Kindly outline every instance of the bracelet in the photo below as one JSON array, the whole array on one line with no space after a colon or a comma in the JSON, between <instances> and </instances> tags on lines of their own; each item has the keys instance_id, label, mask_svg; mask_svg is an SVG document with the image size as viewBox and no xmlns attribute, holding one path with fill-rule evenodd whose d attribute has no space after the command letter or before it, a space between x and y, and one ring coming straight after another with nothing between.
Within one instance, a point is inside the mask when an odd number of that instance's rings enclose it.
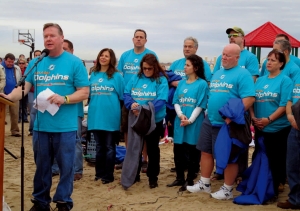
<instances>
[{"instance_id":1,"label":"bracelet","mask_svg":"<svg viewBox=\"0 0 300 211\"><path fill-rule=\"evenodd\" d=\"M70 102L70 100L68 96L65 96L64 99L64 104L69 104Z\"/></svg>"},{"instance_id":2,"label":"bracelet","mask_svg":"<svg viewBox=\"0 0 300 211\"><path fill-rule=\"evenodd\" d=\"M271 117L267 117L268 121L269 119L269 124L273 122L274 121L269 118Z\"/></svg>"}]
</instances>

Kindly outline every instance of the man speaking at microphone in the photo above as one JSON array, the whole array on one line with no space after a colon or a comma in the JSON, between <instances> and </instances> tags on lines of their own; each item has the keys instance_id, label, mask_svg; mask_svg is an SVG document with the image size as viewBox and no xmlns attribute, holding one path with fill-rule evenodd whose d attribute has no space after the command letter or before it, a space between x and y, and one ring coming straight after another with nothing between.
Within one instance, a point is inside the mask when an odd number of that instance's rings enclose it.
<instances>
[{"instance_id":1,"label":"man speaking at microphone","mask_svg":"<svg viewBox=\"0 0 300 211\"><path fill-rule=\"evenodd\" d=\"M43 112L38 111L34 124L33 139L33 143L34 157L36 165L36 170L34 178L34 184L33 197L32 201L34 204L30 211L50 211L50 205L51 201L50 192L52 181L52 174L51 169L53 158L56 158L60 170L60 180L57 186L53 199L59 211L66 210L71 210L73 206L71 195L73 191L73 185L74 171L73 167L75 152L77 124L77 103L87 99L89 95L89 83L86 69L80 59L63 50L63 44L64 38L62 29L58 24L52 23L46 23L43 28L44 45L49 51L49 56L42 59L33 69L28 75L25 81L25 95L29 92L31 85L35 87L35 97L48 88L55 93L47 99L51 104L58 104L59 110L52 116L47 110ZM11 94L7 95L1 94L3 96L14 101L21 99L21 87L17 87ZM38 58L31 61L28 66L27 71L31 69ZM38 100L36 105L39 106Z\"/></svg>"}]
</instances>

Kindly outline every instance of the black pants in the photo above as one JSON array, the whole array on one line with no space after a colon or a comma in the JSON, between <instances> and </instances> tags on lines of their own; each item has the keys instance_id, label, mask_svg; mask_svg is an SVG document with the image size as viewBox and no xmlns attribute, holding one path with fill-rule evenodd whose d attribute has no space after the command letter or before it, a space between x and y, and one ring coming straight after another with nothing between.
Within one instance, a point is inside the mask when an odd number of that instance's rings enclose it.
<instances>
[{"instance_id":1,"label":"black pants","mask_svg":"<svg viewBox=\"0 0 300 211\"><path fill-rule=\"evenodd\" d=\"M176 117L176 113L175 109L169 109L167 106L166 111L167 114L166 117L165 117L168 129L168 135L169 137L173 137L174 135L174 122ZM168 126L168 122L170 122L170 126Z\"/></svg>"},{"instance_id":2,"label":"black pants","mask_svg":"<svg viewBox=\"0 0 300 211\"><path fill-rule=\"evenodd\" d=\"M102 181L114 181L114 169L116 153L116 142L118 141L119 137L119 131L111 131L97 130L93 130L94 138L96 142L96 159L95 170L96 172L95 177L97 178L101 178Z\"/></svg>"},{"instance_id":3,"label":"black pants","mask_svg":"<svg viewBox=\"0 0 300 211\"><path fill-rule=\"evenodd\" d=\"M285 184L286 178L286 162L287 144L287 140L291 127L292 126L288 126L277 132L271 133L264 132L257 129L255 131L255 142L257 143L258 138L262 136L264 137L264 143L266 150L266 155L267 155L270 168L272 174L274 191L275 195L278 195L278 188L280 183ZM255 151L257 150L258 144L256 144L255 147ZM255 156L257 152L254 152L253 156Z\"/></svg>"},{"instance_id":4,"label":"black pants","mask_svg":"<svg viewBox=\"0 0 300 211\"><path fill-rule=\"evenodd\" d=\"M163 121L159 121L161 122L156 123L156 127L154 131L144 137L144 142L146 142L147 146L148 161L147 176L150 182L151 181L156 181L158 180L158 176L160 172L160 149L159 147L160 135L163 128ZM139 164L138 172L137 173L137 177L139 177L140 172L142 164L142 159L141 157ZM142 151L141 154L142 156Z\"/></svg>"},{"instance_id":5,"label":"black pants","mask_svg":"<svg viewBox=\"0 0 300 211\"><path fill-rule=\"evenodd\" d=\"M192 145L185 143L181 144L174 144L174 157L176 169L176 179L179 180L184 180L185 178L184 171L186 168L186 165L188 169L187 180L192 180L196 177L195 176L199 169L199 162L200 152L196 147L196 145ZM188 158L185 156L188 155Z\"/></svg>"}]
</instances>

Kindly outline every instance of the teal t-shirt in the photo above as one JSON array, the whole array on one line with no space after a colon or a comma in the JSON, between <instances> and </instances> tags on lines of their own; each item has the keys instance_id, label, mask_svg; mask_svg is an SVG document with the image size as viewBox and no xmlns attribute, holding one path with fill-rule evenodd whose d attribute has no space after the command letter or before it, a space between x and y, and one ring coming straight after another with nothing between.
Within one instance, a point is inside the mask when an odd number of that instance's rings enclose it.
<instances>
[{"instance_id":1,"label":"teal t-shirt","mask_svg":"<svg viewBox=\"0 0 300 211\"><path fill-rule=\"evenodd\" d=\"M172 63L169 69L176 74L181 76L183 78L181 79L186 79L186 76L184 71L184 67L186 62L186 58L182 58L182 59L177 60ZM206 61L204 60L203 59L204 69L204 74L208 83L211 79L211 75L212 76L210 67Z\"/></svg>"},{"instance_id":2,"label":"teal t-shirt","mask_svg":"<svg viewBox=\"0 0 300 211\"><path fill-rule=\"evenodd\" d=\"M113 78L108 79L106 72L93 72L90 77L90 99L88 113L88 130L96 130L115 131L119 131L120 129L121 113L120 100L123 100L124 86L124 80L122 76L119 72L115 72L112 77Z\"/></svg>"},{"instance_id":3,"label":"teal t-shirt","mask_svg":"<svg viewBox=\"0 0 300 211\"><path fill-rule=\"evenodd\" d=\"M256 56L252 53L245 49L240 52L240 57L238 61L238 64L240 67L248 70L252 76L258 76L259 74L259 64ZM222 55L220 55L217 59L216 63L214 67L213 74L215 74L219 69L223 69L222 62L221 63L222 57Z\"/></svg>"},{"instance_id":4,"label":"teal t-shirt","mask_svg":"<svg viewBox=\"0 0 300 211\"><path fill-rule=\"evenodd\" d=\"M89 86L87 71L80 59L69 53L64 51L59 57L45 57L29 74L25 80L34 86L34 94L35 98L42 91L48 88L59 95L64 96L73 94L77 88ZM77 130L78 114L78 103L76 104L64 104L60 106L58 111L53 117L48 111L42 112L38 111L33 130L47 132L68 132ZM27 72L33 65L37 59L33 59L28 65Z\"/></svg>"},{"instance_id":5,"label":"teal t-shirt","mask_svg":"<svg viewBox=\"0 0 300 211\"><path fill-rule=\"evenodd\" d=\"M283 70L281 70L281 74L283 74L289 77L293 80L295 79L298 74L300 74L300 69L292 60L290 56L290 60L289 62L285 64L285 66ZM266 68L266 66L267 60L265 60L262 67L261 71L260 76L268 75L269 73L269 72Z\"/></svg>"},{"instance_id":6,"label":"teal t-shirt","mask_svg":"<svg viewBox=\"0 0 300 211\"><path fill-rule=\"evenodd\" d=\"M293 55L290 55L290 60L293 61L300 69L300 59L297 57Z\"/></svg>"},{"instance_id":7,"label":"teal t-shirt","mask_svg":"<svg viewBox=\"0 0 300 211\"><path fill-rule=\"evenodd\" d=\"M268 76L259 77L255 84L255 95L254 112L256 118L267 118L273 113L280 107L285 107L287 103L289 95L292 91L292 83L291 79L283 74L280 74L274 78L268 78ZM288 122L287 118L285 113L284 115L274 121L262 129L265 132L276 132L290 125L289 120Z\"/></svg>"},{"instance_id":8,"label":"teal t-shirt","mask_svg":"<svg viewBox=\"0 0 300 211\"><path fill-rule=\"evenodd\" d=\"M224 121L218 111L222 106L226 104L229 99L234 98L238 98L242 99L248 97L253 97L255 96L253 79L248 70L245 69L238 66L228 69L221 69L214 74L211 81L210 86L209 98L208 103L208 115L209 119L213 125L223 125Z\"/></svg>"},{"instance_id":9,"label":"teal t-shirt","mask_svg":"<svg viewBox=\"0 0 300 211\"><path fill-rule=\"evenodd\" d=\"M187 143L191 145L196 145L199 137L200 133L201 126L204 119L204 112L207 106L207 102L208 88L207 82L202 79L198 78L197 80L192 83L189 83L185 80L180 81L177 88L173 98L173 104L179 104L182 112L189 119L193 111L197 107L201 107L202 111L193 123L183 127L180 126L181 121L176 114L174 125L174 143L178 144L182 144L183 142Z\"/></svg>"},{"instance_id":10,"label":"teal t-shirt","mask_svg":"<svg viewBox=\"0 0 300 211\"><path fill-rule=\"evenodd\" d=\"M158 81L145 77L143 73L140 78L138 75L134 75L130 80L126 86L124 94L125 93L126 93L130 94L134 101L138 103L140 105L144 105L154 100L163 100L167 102L169 89L168 88L168 82L165 76L160 76L158 80L160 81ZM160 110L155 112L155 121L156 123L162 121L166 114L166 106L164 105Z\"/></svg>"},{"instance_id":11,"label":"teal t-shirt","mask_svg":"<svg viewBox=\"0 0 300 211\"><path fill-rule=\"evenodd\" d=\"M294 104L300 99L300 75L298 75L293 82L293 88L291 93L290 91L289 100L290 101Z\"/></svg>"},{"instance_id":12,"label":"teal t-shirt","mask_svg":"<svg viewBox=\"0 0 300 211\"><path fill-rule=\"evenodd\" d=\"M127 51L122 54L120 59L119 60L118 64L117 69L123 73L123 74L125 85L126 86L128 82L131 78L132 76L137 74L139 72L140 68L140 62L145 55L148 54L152 54L156 56L156 58L158 58L156 54L152 51L146 48L143 53L137 54L135 53L133 49Z\"/></svg>"}]
</instances>

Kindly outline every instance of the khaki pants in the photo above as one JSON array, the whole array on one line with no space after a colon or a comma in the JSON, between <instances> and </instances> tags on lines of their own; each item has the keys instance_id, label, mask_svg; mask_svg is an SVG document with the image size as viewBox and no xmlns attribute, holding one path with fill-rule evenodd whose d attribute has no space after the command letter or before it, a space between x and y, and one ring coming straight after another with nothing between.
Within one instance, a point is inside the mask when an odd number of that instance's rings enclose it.
<instances>
[{"instance_id":1,"label":"khaki pants","mask_svg":"<svg viewBox=\"0 0 300 211\"><path fill-rule=\"evenodd\" d=\"M12 135L19 134L20 132L18 124L19 114L19 101L15 102L14 101L15 105L13 106L6 106L6 114L9 111L11 127L11 131L10 129Z\"/></svg>"}]
</instances>

